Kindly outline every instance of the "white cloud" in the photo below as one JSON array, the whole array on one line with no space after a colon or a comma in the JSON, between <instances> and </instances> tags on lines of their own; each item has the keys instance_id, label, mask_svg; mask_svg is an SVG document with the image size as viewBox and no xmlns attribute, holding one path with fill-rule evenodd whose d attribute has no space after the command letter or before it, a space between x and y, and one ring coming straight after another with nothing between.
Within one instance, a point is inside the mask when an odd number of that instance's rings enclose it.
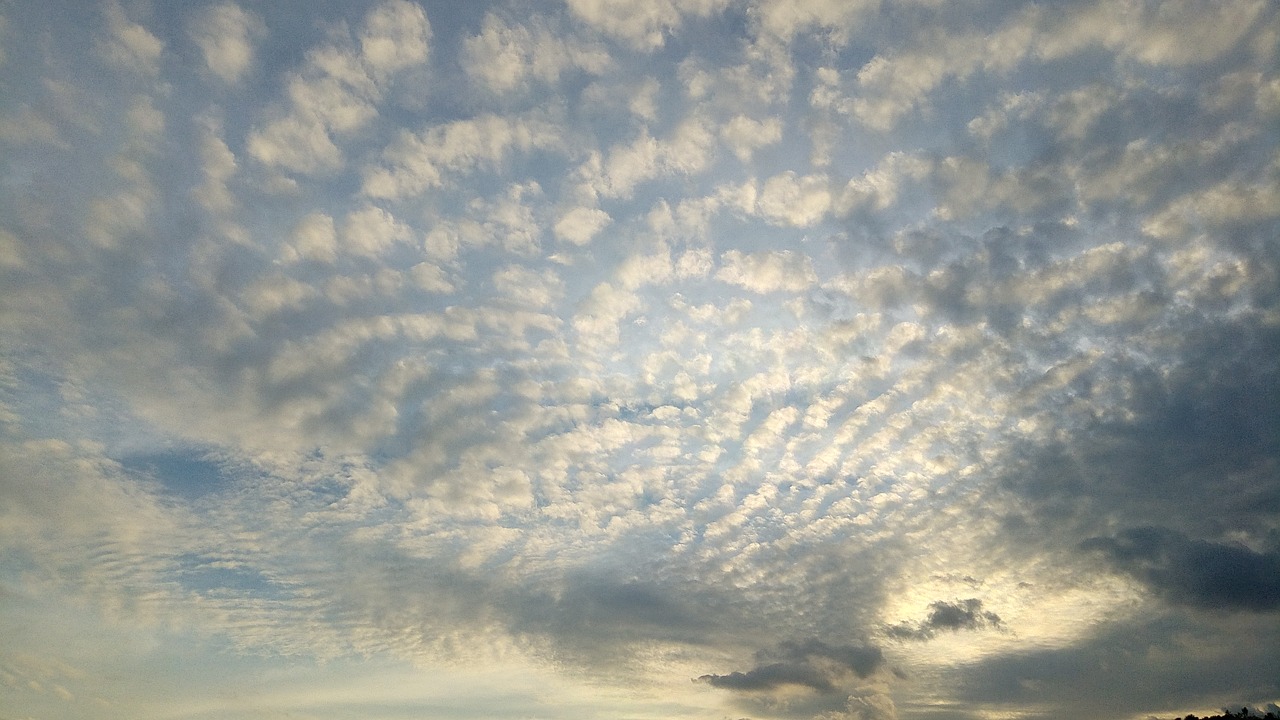
<instances>
[{"instance_id":1,"label":"white cloud","mask_svg":"<svg viewBox=\"0 0 1280 720\"><path fill-rule=\"evenodd\" d=\"M682 82L688 97L719 108L731 114L756 115L765 107L777 108L786 104L796 78L796 64L785 43L771 36L763 35L752 39L742 50L740 63L721 66L709 66L693 56L680 64L678 76Z\"/></svg>"},{"instance_id":2,"label":"white cloud","mask_svg":"<svg viewBox=\"0 0 1280 720\"><path fill-rule=\"evenodd\" d=\"M323 292L327 300L335 306L342 306L376 297L395 297L404 287L404 275L398 271L387 268L381 268L370 273L360 274L352 273L331 276L324 285ZM415 268L409 272L416 285L421 274Z\"/></svg>"},{"instance_id":3,"label":"white cloud","mask_svg":"<svg viewBox=\"0 0 1280 720\"><path fill-rule=\"evenodd\" d=\"M234 85L253 65L255 46L265 38L266 28L260 17L231 2L208 7L196 17L189 27L189 33L202 52L208 69L224 82Z\"/></svg>"},{"instance_id":4,"label":"white cloud","mask_svg":"<svg viewBox=\"0 0 1280 720\"><path fill-rule=\"evenodd\" d=\"M902 117L925 106L931 93L949 78L964 80L979 70L997 73L1007 71L1025 57L1036 41L1036 23L1039 17L1034 9L1014 14L996 31L988 33L947 34L939 32L922 34L915 47L887 54L878 54L860 68L856 77L857 92L847 100L831 96L826 103L852 115L869 128L883 132L891 130Z\"/></svg>"},{"instance_id":5,"label":"white cloud","mask_svg":"<svg viewBox=\"0 0 1280 720\"><path fill-rule=\"evenodd\" d=\"M21 268L25 265L24 254L21 243L15 235L5 229L0 229L0 267L15 268ZM4 410L0 408L0 417L4 417Z\"/></svg>"},{"instance_id":6,"label":"white cloud","mask_svg":"<svg viewBox=\"0 0 1280 720\"><path fill-rule=\"evenodd\" d=\"M721 10L728 5L728 0L656 0L644 3L636 3L625 0L568 0L568 4L573 13L590 25L641 50L655 50L665 43L665 34L679 27L685 16L706 17Z\"/></svg>"},{"instance_id":7,"label":"white cloud","mask_svg":"<svg viewBox=\"0 0 1280 720\"><path fill-rule=\"evenodd\" d=\"M485 18L480 34L467 39L464 44L463 64L468 74L479 79L494 92L507 92L525 87L530 79L551 84L557 83L564 72L575 69L597 76L611 67L612 60L604 48L596 44L560 38L536 17L526 24L512 24L490 12Z\"/></svg>"},{"instance_id":8,"label":"white cloud","mask_svg":"<svg viewBox=\"0 0 1280 720\"><path fill-rule=\"evenodd\" d=\"M812 287L818 280L808 256L787 250L749 254L736 250L730 250L721 255L721 268L716 274L716 278L724 282L740 286L757 293L766 293L783 291L793 293L802 292Z\"/></svg>"},{"instance_id":9,"label":"white cloud","mask_svg":"<svg viewBox=\"0 0 1280 720\"><path fill-rule=\"evenodd\" d=\"M1060 58L1094 45L1100 45L1145 63L1176 66L1211 61L1237 44L1266 4L1260 0L1232 0L1225 2L1212 2L1205 0L1175 0L1171 2L1123 4L1096 2L1046 27L1036 46L1037 53L1049 58Z\"/></svg>"},{"instance_id":10,"label":"white cloud","mask_svg":"<svg viewBox=\"0 0 1280 720\"><path fill-rule=\"evenodd\" d=\"M1080 141L1105 113L1115 107L1119 99L1119 93L1112 88L1098 85L1091 85L1073 91L1057 99L1049 112L1048 123L1059 131L1064 139Z\"/></svg>"},{"instance_id":11,"label":"white cloud","mask_svg":"<svg viewBox=\"0 0 1280 720\"><path fill-rule=\"evenodd\" d=\"M344 133L359 129L377 116L376 104L381 95L379 87L360 57L345 48L330 47L310 52L304 72L290 78L287 87L293 117L304 118L336 133Z\"/></svg>"},{"instance_id":12,"label":"white cloud","mask_svg":"<svg viewBox=\"0 0 1280 720\"><path fill-rule=\"evenodd\" d=\"M15 145L34 143L44 143L65 150L70 148L55 125L44 114L25 104L15 113L0 117L0 142Z\"/></svg>"},{"instance_id":13,"label":"white cloud","mask_svg":"<svg viewBox=\"0 0 1280 720\"><path fill-rule=\"evenodd\" d=\"M426 63L429 57L432 30L426 15L420 5L404 0L391 0L376 7L365 17L363 29L359 36L361 58L375 78L382 79L398 71Z\"/></svg>"},{"instance_id":14,"label":"white cloud","mask_svg":"<svg viewBox=\"0 0 1280 720\"><path fill-rule=\"evenodd\" d=\"M778 118L770 118L763 120L755 120L738 114L721 128L720 133L722 138L742 163L749 162L756 149L777 143L782 138L782 124Z\"/></svg>"},{"instance_id":15,"label":"white cloud","mask_svg":"<svg viewBox=\"0 0 1280 720\"><path fill-rule=\"evenodd\" d=\"M495 272L492 279L495 289L504 296L521 306L540 309L552 307L564 294L564 282L551 271L538 272L522 266L510 265Z\"/></svg>"},{"instance_id":16,"label":"white cloud","mask_svg":"<svg viewBox=\"0 0 1280 720\"><path fill-rule=\"evenodd\" d=\"M368 206L348 214L343 225L339 249L344 252L359 256L376 257L388 251L394 244L411 242L415 236L413 230L383 209L372 206Z\"/></svg>"},{"instance_id":17,"label":"white cloud","mask_svg":"<svg viewBox=\"0 0 1280 720\"><path fill-rule=\"evenodd\" d=\"M812 27L816 26L826 31L836 33L836 41L843 41L850 27L854 25L859 15L875 9L875 4L863 0L764 0L759 11L762 29L787 40Z\"/></svg>"},{"instance_id":18,"label":"white cloud","mask_svg":"<svg viewBox=\"0 0 1280 720\"><path fill-rule=\"evenodd\" d=\"M993 137L1007 128L1011 120L1024 120L1044 105L1044 98L1038 93L1030 92L1006 93L998 104L994 104L982 115L974 118L967 125L968 132L983 141L990 142Z\"/></svg>"},{"instance_id":19,"label":"white cloud","mask_svg":"<svg viewBox=\"0 0 1280 720\"><path fill-rule=\"evenodd\" d=\"M619 264L614 276L621 287L630 290L651 284L664 284L672 279L674 270L669 251L664 248L654 253L635 253Z\"/></svg>"},{"instance_id":20,"label":"white cloud","mask_svg":"<svg viewBox=\"0 0 1280 720\"><path fill-rule=\"evenodd\" d=\"M121 153L114 160L112 169L118 181L114 192L94 199L90 202L84 230L86 236L100 248L119 248L123 242L147 234L157 198L157 190L148 162L164 133L166 122L163 112L155 107L153 97L140 95L133 98L122 121L126 135Z\"/></svg>"},{"instance_id":21,"label":"white cloud","mask_svg":"<svg viewBox=\"0 0 1280 720\"><path fill-rule=\"evenodd\" d=\"M287 86L288 106L272 120L251 132L246 144L250 155L266 165L305 175L334 171L342 166L344 157L334 138L358 130L378 116L377 108L394 73L427 62L429 55L430 27L422 8L403 0L392 0L372 9L365 17L357 48L349 44L337 43L310 51L303 67L289 78Z\"/></svg>"},{"instance_id":22,"label":"white cloud","mask_svg":"<svg viewBox=\"0 0 1280 720\"><path fill-rule=\"evenodd\" d=\"M822 220L830 209L832 201L828 178L822 175L810 175L798 177L791 170L767 179L756 202L757 211L769 221L777 224L804 227L810 226Z\"/></svg>"},{"instance_id":23,"label":"white cloud","mask_svg":"<svg viewBox=\"0 0 1280 720\"><path fill-rule=\"evenodd\" d=\"M432 262L423 262L415 265L410 269L409 273L417 287L427 292L436 293L450 293L455 291L456 287L442 268Z\"/></svg>"},{"instance_id":24,"label":"white cloud","mask_svg":"<svg viewBox=\"0 0 1280 720\"><path fill-rule=\"evenodd\" d=\"M288 116L271 122L264 128L253 132L248 139L247 148L250 155L263 164L303 174L314 174L339 168L343 161L343 156L323 122L313 117Z\"/></svg>"},{"instance_id":25,"label":"white cloud","mask_svg":"<svg viewBox=\"0 0 1280 720\"><path fill-rule=\"evenodd\" d=\"M676 261L676 274L683 279L704 277L708 275L713 267L714 261L710 250L703 248L696 248L685 251Z\"/></svg>"},{"instance_id":26,"label":"white cloud","mask_svg":"<svg viewBox=\"0 0 1280 720\"><path fill-rule=\"evenodd\" d=\"M629 97L628 108L632 113L641 118L650 121L655 120L657 115L657 97L661 87L657 80L653 78L648 78L637 88L628 93Z\"/></svg>"},{"instance_id":27,"label":"white cloud","mask_svg":"<svg viewBox=\"0 0 1280 720\"><path fill-rule=\"evenodd\" d=\"M599 344L609 347L616 346L620 340L620 323L628 316L642 308L642 302L635 292L618 288L608 283L601 283L594 288L590 294L580 305L573 319L573 326L582 339L583 343L589 346Z\"/></svg>"},{"instance_id":28,"label":"white cloud","mask_svg":"<svg viewBox=\"0 0 1280 720\"><path fill-rule=\"evenodd\" d=\"M319 212L313 212L303 217L292 231L290 241L283 254L285 261L296 262L302 260L313 260L330 263L336 258L338 247L334 221L330 216Z\"/></svg>"},{"instance_id":29,"label":"white cloud","mask_svg":"<svg viewBox=\"0 0 1280 720\"><path fill-rule=\"evenodd\" d=\"M924 158L899 152L894 152L881 159L874 168L868 170L861 176L850 179L837 203L837 212L842 215L858 208L870 207L876 210L884 210L896 204L906 183L918 183L927 178L933 169L933 163Z\"/></svg>"},{"instance_id":30,"label":"white cloud","mask_svg":"<svg viewBox=\"0 0 1280 720\"><path fill-rule=\"evenodd\" d=\"M236 158L221 137L221 124L207 119L200 138L200 152L204 182L193 190L193 195L206 210L216 213L226 213L235 207L235 200L227 185L237 170Z\"/></svg>"},{"instance_id":31,"label":"white cloud","mask_svg":"<svg viewBox=\"0 0 1280 720\"><path fill-rule=\"evenodd\" d=\"M505 118L494 115L484 115L471 119L457 121L429 128L417 134L404 133L382 153L381 165L365 170L363 192L371 197L388 199L413 197L429 189L443 186L451 181L450 174L464 175L482 168L497 169L510 153L563 147L564 143L561 130L541 117Z\"/></svg>"},{"instance_id":32,"label":"white cloud","mask_svg":"<svg viewBox=\"0 0 1280 720\"><path fill-rule=\"evenodd\" d=\"M283 311L300 309L313 299L319 297L319 292L313 287L281 274L275 274L262 278L243 293L242 298L247 310L259 321L263 318Z\"/></svg>"},{"instance_id":33,"label":"white cloud","mask_svg":"<svg viewBox=\"0 0 1280 720\"><path fill-rule=\"evenodd\" d=\"M554 232L559 239L575 245L584 245L590 242L597 234L611 223L611 217L605 212L597 208L575 207L564 213L555 223Z\"/></svg>"},{"instance_id":34,"label":"white cloud","mask_svg":"<svg viewBox=\"0 0 1280 720\"><path fill-rule=\"evenodd\" d=\"M1151 217L1143 226L1144 232L1156 237L1178 237L1201 224L1222 225L1255 222L1276 218L1280 213L1280 182L1274 173L1272 178L1259 183L1249 183L1237 181L1225 181L1182 197Z\"/></svg>"},{"instance_id":35,"label":"white cloud","mask_svg":"<svg viewBox=\"0 0 1280 720\"><path fill-rule=\"evenodd\" d=\"M669 175L689 175L701 172L711 161L715 137L704 120L691 117L679 125L666 140L653 138L646 130L628 144L612 146L604 157L595 154L579 170L593 191L608 198L626 198L631 196L638 185L644 182Z\"/></svg>"},{"instance_id":36,"label":"white cloud","mask_svg":"<svg viewBox=\"0 0 1280 720\"><path fill-rule=\"evenodd\" d=\"M103 11L107 21L107 33L95 42L95 50L100 57L117 68L149 77L158 77L160 73L160 60L165 44L145 27L130 20L117 0L105 4Z\"/></svg>"},{"instance_id":37,"label":"white cloud","mask_svg":"<svg viewBox=\"0 0 1280 720\"><path fill-rule=\"evenodd\" d=\"M536 182L511 184L503 194L492 200L475 200L468 206L469 214L473 219L463 225L470 231L460 235L463 241L476 245L493 245L511 253L528 256L536 254L541 246L544 221L533 209L543 197L542 188Z\"/></svg>"}]
</instances>

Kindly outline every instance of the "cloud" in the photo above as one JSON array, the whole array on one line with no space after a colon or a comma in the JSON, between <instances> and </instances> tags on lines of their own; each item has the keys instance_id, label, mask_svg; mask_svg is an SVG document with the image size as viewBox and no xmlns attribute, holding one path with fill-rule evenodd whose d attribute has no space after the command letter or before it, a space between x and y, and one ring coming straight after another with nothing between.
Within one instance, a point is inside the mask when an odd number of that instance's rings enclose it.
<instances>
[{"instance_id":1,"label":"cloud","mask_svg":"<svg viewBox=\"0 0 1280 720\"><path fill-rule=\"evenodd\" d=\"M1070 3L580 2L528 12L512 2L328 4L312 15L213 0L176 13L125 2L50 13L28 2L5 6L6 115L0 135L0 592L15 635L0 656L14 716L141 718L181 711L236 720L264 714L818 718L831 720L1000 715L1101 717L1186 714L1231 699L1274 702L1276 664L1278 291L1276 9L1264 2Z\"/></svg>"},{"instance_id":2,"label":"cloud","mask_svg":"<svg viewBox=\"0 0 1280 720\"><path fill-rule=\"evenodd\" d=\"M782 291L796 293L807 289L815 283L816 276L808 257L788 250L749 254L731 249L721 257L722 266L715 276L721 281L743 287L757 293L766 293Z\"/></svg>"},{"instance_id":3,"label":"cloud","mask_svg":"<svg viewBox=\"0 0 1280 720\"><path fill-rule=\"evenodd\" d=\"M1104 2L1084 6L1070 18L1070 27L1060 18L1047 29L1039 52L1049 57L1062 56L1096 43L1148 64L1173 66L1209 62L1237 44L1264 7L1255 0L1241 0L1223 3L1206 3L1199 0L1180 0L1172 3L1144 4L1133 8L1138 17ZM1200 18L1205 22L1192 25L1192 36L1179 31L1190 18Z\"/></svg>"},{"instance_id":4,"label":"cloud","mask_svg":"<svg viewBox=\"0 0 1280 720\"><path fill-rule=\"evenodd\" d=\"M410 241L414 236L413 230L408 226L400 222L388 212L380 208L368 206L348 214L343 225L339 247L344 252L359 256L375 257L389 250L393 245Z\"/></svg>"},{"instance_id":5,"label":"cloud","mask_svg":"<svg viewBox=\"0 0 1280 720\"><path fill-rule=\"evenodd\" d=\"M405 132L383 152L383 163L365 172L363 192L373 198L395 199L413 197L429 189L445 186L455 174L460 176L482 169L497 169L506 158L516 152L527 152L537 149L558 149L564 146L562 131L545 118L538 116L505 118L494 115L484 115L428 128L416 134Z\"/></svg>"},{"instance_id":6,"label":"cloud","mask_svg":"<svg viewBox=\"0 0 1280 720\"><path fill-rule=\"evenodd\" d=\"M428 62L430 49L431 27L424 11L419 5L403 0L392 0L381 4L369 12L364 21L364 28L358 39L362 58L376 78L382 79L402 70Z\"/></svg>"},{"instance_id":7,"label":"cloud","mask_svg":"<svg viewBox=\"0 0 1280 720\"><path fill-rule=\"evenodd\" d=\"M901 639L926 640L933 638L940 631L956 632L962 630L977 630L989 628L1000 629L1004 626L998 614L983 610L983 602L975 597L954 602L936 601L929 605L929 613L925 619L916 623L904 622L889 627L886 631L890 637Z\"/></svg>"},{"instance_id":8,"label":"cloud","mask_svg":"<svg viewBox=\"0 0 1280 720\"><path fill-rule=\"evenodd\" d=\"M781 140L782 136L781 122L776 118L770 118L763 120L755 120L739 114L733 118L721 128L720 133L722 139L731 149L741 162L749 162L754 152L760 148L774 144Z\"/></svg>"},{"instance_id":9,"label":"cloud","mask_svg":"<svg viewBox=\"0 0 1280 720\"><path fill-rule=\"evenodd\" d=\"M528 268L513 265L497 270L492 278L495 288L521 306L538 308L549 307L562 296L564 284L562 280L551 272L538 273Z\"/></svg>"},{"instance_id":10,"label":"cloud","mask_svg":"<svg viewBox=\"0 0 1280 720\"><path fill-rule=\"evenodd\" d=\"M860 16L873 10L871 3L859 2L842 2L838 0L803 0L799 2L787 2L783 0L768 0L759 4L762 29L789 41L802 31L816 26L824 31L837 33L837 40L845 39L844 29L850 26Z\"/></svg>"},{"instance_id":11,"label":"cloud","mask_svg":"<svg viewBox=\"0 0 1280 720\"><path fill-rule=\"evenodd\" d=\"M712 161L715 137L704 118L692 117L680 123L666 139L653 138L646 129L630 142L614 144L604 156L596 152L579 170L591 191L607 198L629 198L641 183L667 176L678 175L689 176L703 171Z\"/></svg>"},{"instance_id":12,"label":"cloud","mask_svg":"<svg viewBox=\"0 0 1280 720\"><path fill-rule=\"evenodd\" d=\"M107 21L106 33L96 40L94 48L99 57L118 69L153 78L160 75L160 58L166 44L145 27L130 20L118 2L108 2L102 8Z\"/></svg>"},{"instance_id":13,"label":"cloud","mask_svg":"<svg viewBox=\"0 0 1280 720\"><path fill-rule=\"evenodd\" d=\"M628 316L640 309L642 305L640 298L632 291L618 288L608 283L601 283L592 290L589 296L585 299L573 320L573 327L587 340L615 346L620 340L620 323Z\"/></svg>"},{"instance_id":14,"label":"cloud","mask_svg":"<svg viewBox=\"0 0 1280 720\"><path fill-rule=\"evenodd\" d=\"M323 262L333 262L337 254L338 246L336 229L333 218L323 213L313 212L303 217L293 229L291 233L291 240L284 253L285 260L291 262L307 259Z\"/></svg>"},{"instance_id":15,"label":"cloud","mask_svg":"<svg viewBox=\"0 0 1280 720\"><path fill-rule=\"evenodd\" d=\"M323 122L316 119L290 116L272 122L260 131L254 133L248 146L249 154L264 165L277 167L304 174L312 174L339 167L343 159L341 151L334 142ZM336 103L344 99L335 98Z\"/></svg>"},{"instance_id":16,"label":"cloud","mask_svg":"<svg viewBox=\"0 0 1280 720\"><path fill-rule=\"evenodd\" d=\"M856 75L857 93L844 107L856 118L872 130L887 131L906 115L926 102L930 93L951 77L962 81L978 70L1001 72L1015 65L1031 46L1034 36L1034 13L1025 11L1011 17L1007 23L993 32L941 34L933 37L921 37L921 46L889 55L877 55L861 67Z\"/></svg>"},{"instance_id":17,"label":"cloud","mask_svg":"<svg viewBox=\"0 0 1280 720\"><path fill-rule=\"evenodd\" d=\"M803 227L810 226L823 219L831 205L831 195L826 177L819 175L799 177L790 171L767 179L764 184L757 201L757 209L763 217L776 224Z\"/></svg>"},{"instance_id":18,"label":"cloud","mask_svg":"<svg viewBox=\"0 0 1280 720\"><path fill-rule=\"evenodd\" d=\"M1047 715L1064 706L1080 707L1080 712L1099 717L1147 706L1160 715L1176 716L1207 702L1195 699L1207 691L1214 697L1248 698L1266 696L1274 683L1260 674L1277 656L1269 641L1276 636L1273 621L1263 618L1231 628L1192 628L1174 616L1163 615L1104 625L1080 642L1067 647L1021 649L962 667L955 678L958 702L964 707L995 700L1038 708ZM1196 690L1189 687L1184 677L1191 671L1199 677Z\"/></svg>"},{"instance_id":19,"label":"cloud","mask_svg":"<svg viewBox=\"0 0 1280 720\"><path fill-rule=\"evenodd\" d=\"M800 643L784 643L777 650L758 653L759 664L750 670L722 675L711 674L700 676L698 680L717 688L743 692L769 691L788 686L801 686L824 694L837 692L852 678L866 678L878 670L884 661L881 651L873 646L854 645L832 646L814 638Z\"/></svg>"},{"instance_id":20,"label":"cloud","mask_svg":"<svg viewBox=\"0 0 1280 720\"><path fill-rule=\"evenodd\" d=\"M195 17L189 28L190 35L201 51L209 71L228 84L235 84L253 66L255 46L266 37L266 26L260 17L233 3L229 2L207 7Z\"/></svg>"},{"instance_id":21,"label":"cloud","mask_svg":"<svg viewBox=\"0 0 1280 720\"><path fill-rule=\"evenodd\" d=\"M609 35L622 40L638 50L655 50L665 43L665 34L678 28L687 16L704 17L720 11L728 4L726 0L659 0L639 5L621 0L569 0L568 4L572 12L583 21Z\"/></svg>"},{"instance_id":22,"label":"cloud","mask_svg":"<svg viewBox=\"0 0 1280 720\"><path fill-rule=\"evenodd\" d=\"M222 137L221 124L211 119L206 124L200 140L200 152L204 182L192 191L193 195L202 206L211 213L226 213L235 207L236 201L226 184L234 177L238 167L236 157L231 151Z\"/></svg>"},{"instance_id":23,"label":"cloud","mask_svg":"<svg viewBox=\"0 0 1280 720\"><path fill-rule=\"evenodd\" d=\"M1256 551L1242 545L1194 540L1179 532L1165 528L1144 526L1129 529L1114 537L1089 538L1082 545L1083 549L1100 553L1116 569L1131 575L1172 602L1210 609L1268 611L1280 608L1280 551Z\"/></svg>"},{"instance_id":24,"label":"cloud","mask_svg":"<svg viewBox=\"0 0 1280 720\"><path fill-rule=\"evenodd\" d=\"M300 70L290 75L287 84L288 104L264 125L251 132L246 142L248 153L265 165L305 175L335 171L343 164L343 154L335 141L338 137L359 130L378 116L378 107L395 73L426 62L429 56L430 24L420 6L401 0L392 0L369 10L356 37L312 50Z\"/></svg>"},{"instance_id":25,"label":"cloud","mask_svg":"<svg viewBox=\"0 0 1280 720\"><path fill-rule=\"evenodd\" d=\"M476 77L493 92L507 92L525 88L530 80L553 84L568 70L578 70L593 75L600 75L612 66L612 59L604 48L598 44L567 42L538 17L525 24L513 24L490 12L485 18L481 33L466 40L464 44L463 65L469 75Z\"/></svg>"},{"instance_id":26,"label":"cloud","mask_svg":"<svg viewBox=\"0 0 1280 720\"><path fill-rule=\"evenodd\" d=\"M602 230L609 225L612 220L608 213L596 208L576 207L564 213L555 223L554 231L557 237L574 245L584 245L588 243Z\"/></svg>"},{"instance_id":27,"label":"cloud","mask_svg":"<svg viewBox=\"0 0 1280 720\"><path fill-rule=\"evenodd\" d=\"M816 716L817 720L896 720L898 713L891 694L882 687L868 687L860 689L848 697L845 707L842 711L829 712Z\"/></svg>"}]
</instances>

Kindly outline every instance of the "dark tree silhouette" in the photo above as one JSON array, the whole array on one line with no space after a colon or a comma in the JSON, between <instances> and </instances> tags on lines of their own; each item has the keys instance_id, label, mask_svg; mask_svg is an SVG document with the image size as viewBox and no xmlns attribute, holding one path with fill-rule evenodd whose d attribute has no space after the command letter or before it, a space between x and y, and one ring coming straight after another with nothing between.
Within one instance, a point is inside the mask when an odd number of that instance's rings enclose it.
<instances>
[{"instance_id":1,"label":"dark tree silhouette","mask_svg":"<svg viewBox=\"0 0 1280 720\"><path fill-rule=\"evenodd\" d=\"M1189 714L1184 717L1175 718L1175 720L1280 720L1280 716L1272 711L1267 711L1264 715L1261 711L1255 710L1251 710L1247 707L1242 707L1240 711L1236 713L1228 710L1224 710L1223 714L1203 717L1199 717L1193 714Z\"/></svg>"}]
</instances>

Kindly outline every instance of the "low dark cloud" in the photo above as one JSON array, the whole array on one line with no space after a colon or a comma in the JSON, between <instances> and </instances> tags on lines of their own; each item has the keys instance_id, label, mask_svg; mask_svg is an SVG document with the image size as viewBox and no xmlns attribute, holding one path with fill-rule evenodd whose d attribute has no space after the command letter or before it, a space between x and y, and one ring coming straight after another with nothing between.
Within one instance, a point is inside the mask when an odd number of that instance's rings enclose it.
<instances>
[{"instance_id":1,"label":"low dark cloud","mask_svg":"<svg viewBox=\"0 0 1280 720\"><path fill-rule=\"evenodd\" d=\"M937 601L930 604L930 612L924 620L916 622L903 622L888 628L887 633L894 638L912 640L927 640L933 638L940 631L980 630L990 628L999 629L1004 627L998 614L984 610L982 600L971 598L953 602Z\"/></svg>"},{"instance_id":2,"label":"low dark cloud","mask_svg":"<svg viewBox=\"0 0 1280 720\"><path fill-rule=\"evenodd\" d=\"M1085 549L1098 552L1117 569L1141 581L1156 593L1175 603L1211 609L1264 611L1280 609L1280 552L1256 552L1242 545L1192 539L1177 531L1156 527L1141 527L1127 530L1113 537L1094 537L1082 543Z\"/></svg>"},{"instance_id":3,"label":"low dark cloud","mask_svg":"<svg viewBox=\"0 0 1280 720\"><path fill-rule=\"evenodd\" d=\"M1110 567L1140 579L1164 597L1199 606L1275 608L1275 584L1258 580L1274 567L1279 540L1274 520L1280 507L1280 482L1275 471L1280 461L1280 366L1280 336L1272 329L1240 321L1205 321L1187 324L1179 336L1162 340L1178 350L1177 359L1159 370L1124 361L1099 362L1075 379L1063 397L1056 438L1039 446L1012 450L999 491L1014 499L1005 522L1005 552L1046 548L1067 556L1105 557ZM1195 589L1199 582L1244 593L1238 601L1227 602L1219 590Z\"/></svg>"},{"instance_id":4,"label":"low dark cloud","mask_svg":"<svg viewBox=\"0 0 1280 720\"><path fill-rule=\"evenodd\" d=\"M801 643L783 643L777 651L757 653L757 666L745 672L737 671L725 675L709 674L696 679L717 688L744 692L767 691L789 685L808 687L820 693L837 693L852 677L867 678L883 665L883 654L879 648L867 645L829 645L814 638Z\"/></svg>"},{"instance_id":5,"label":"low dark cloud","mask_svg":"<svg viewBox=\"0 0 1280 720\"><path fill-rule=\"evenodd\" d=\"M798 685L808 687L823 693L833 692L835 688L825 673L807 664L792 665L785 663L775 663L758 667L745 672L736 671L725 675L702 675L698 679L718 688L739 691L770 690L783 685Z\"/></svg>"},{"instance_id":6,"label":"low dark cloud","mask_svg":"<svg viewBox=\"0 0 1280 720\"><path fill-rule=\"evenodd\" d=\"M957 689L956 700L970 707L995 706L1016 708L1028 718L1116 718L1145 713L1172 718L1200 706L1272 702L1276 692L1274 669L1280 661L1280 628L1267 616L1247 614L1233 618L1233 622L1202 625L1190 621L1189 609L1177 609L1098 628L1096 632L1069 646L1016 650L957 667L953 681Z\"/></svg>"}]
</instances>

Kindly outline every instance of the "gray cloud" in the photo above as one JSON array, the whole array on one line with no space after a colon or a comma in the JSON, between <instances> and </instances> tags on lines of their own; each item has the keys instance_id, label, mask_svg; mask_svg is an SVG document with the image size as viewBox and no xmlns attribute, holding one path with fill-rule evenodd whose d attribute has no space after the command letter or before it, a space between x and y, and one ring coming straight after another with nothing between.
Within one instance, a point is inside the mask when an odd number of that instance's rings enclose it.
<instances>
[{"instance_id":1,"label":"gray cloud","mask_svg":"<svg viewBox=\"0 0 1280 720\"><path fill-rule=\"evenodd\" d=\"M850 677L867 678L884 664L881 649L867 645L829 645L817 639L811 639L800 643L789 642L781 645L777 650L758 653L757 659L761 663L746 672L737 671L723 675L710 674L701 676L697 679L717 688L745 692L772 690L787 685L803 686L824 694L838 692L846 686Z\"/></svg>"},{"instance_id":2,"label":"gray cloud","mask_svg":"<svg viewBox=\"0 0 1280 720\"><path fill-rule=\"evenodd\" d=\"M1239 626L1199 627L1180 612L1104 626L1088 638L1069 647L1016 651L959 668L954 678L961 703L989 703L1025 709L1035 717L1054 718L1070 706L1083 716L1102 718L1149 707L1144 712L1173 717L1205 704L1203 697L1232 698L1240 703L1262 704L1275 694L1274 679L1267 674L1280 657L1275 649L1279 638L1274 621L1258 616ZM1193 675L1197 679L1193 688L1186 680Z\"/></svg>"},{"instance_id":3,"label":"gray cloud","mask_svg":"<svg viewBox=\"0 0 1280 720\"><path fill-rule=\"evenodd\" d=\"M1280 385L1280 369L1272 358L1280 340L1273 330L1240 322L1207 321L1182 328L1176 341L1180 356L1160 373L1139 366L1099 367L1079 377L1075 393L1098 396L1105 386L1122 377L1130 391L1104 415L1082 416L1064 440L1034 450L1019 458L1004 480L1004 486L1026 499L1035 522L1043 528L1081 533L1079 542L1105 533L1090 531L1104 521L1127 527L1171 526L1186 538L1219 541L1234 532L1264 545L1275 529L1271 519L1280 502L1280 487L1270 469L1280 454L1280 411L1274 389Z\"/></svg>"},{"instance_id":4,"label":"gray cloud","mask_svg":"<svg viewBox=\"0 0 1280 720\"><path fill-rule=\"evenodd\" d=\"M929 640L941 631L954 632L962 630L999 629L1004 627L998 614L984 610L982 601L975 598L953 601L935 601L929 605L929 612L925 619L914 623L905 621L887 628L886 632L891 638L916 640Z\"/></svg>"},{"instance_id":5,"label":"gray cloud","mask_svg":"<svg viewBox=\"0 0 1280 720\"><path fill-rule=\"evenodd\" d=\"M1153 591L1175 602L1208 609L1269 611L1280 608L1280 550L1257 552L1242 545L1191 539L1178 531L1156 527L1130 528L1114 537L1090 538L1081 545L1084 549L1100 553L1115 567L1148 585Z\"/></svg>"}]
</instances>

